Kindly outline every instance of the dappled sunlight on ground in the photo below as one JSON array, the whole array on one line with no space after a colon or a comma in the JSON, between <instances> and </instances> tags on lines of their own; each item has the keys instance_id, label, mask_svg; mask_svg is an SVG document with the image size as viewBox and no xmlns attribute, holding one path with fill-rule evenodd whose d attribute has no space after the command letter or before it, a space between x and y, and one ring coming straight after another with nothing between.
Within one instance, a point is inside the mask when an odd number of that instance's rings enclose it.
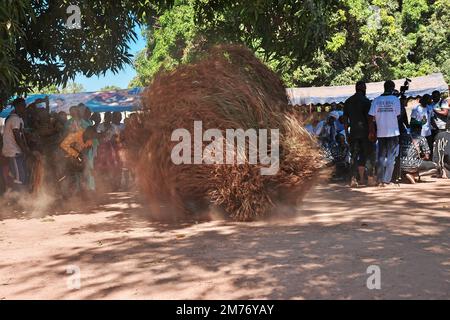
<instances>
[{"instance_id":1,"label":"dappled sunlight on ground","mask_svg":"<svg viewBox=\"0 0 450 320\"><path fill-rule=\"evenodd\" d=\"M208 221L181 221L171 224L146 220L146 211L133 194L113 194L99 205L83 207L71 212L59 212L36 218L23 213L15 217L13 211L0 217L0 299L24 298L173 299L251 299L258 298L291 299L365 298L372 299L395 298L450 298L450 200L448 196L450 184L447 180L414 185L403 185L386 189L370 188L353 190L339 185L318 185L298 208L297 216L250 223L236 223L222 220ZM367 268L370 264L381 267L382 289L370 291L366 288ZM81 270L81 290L68 290L66 268L76 264Z\"/></svg>"}]
</instances>

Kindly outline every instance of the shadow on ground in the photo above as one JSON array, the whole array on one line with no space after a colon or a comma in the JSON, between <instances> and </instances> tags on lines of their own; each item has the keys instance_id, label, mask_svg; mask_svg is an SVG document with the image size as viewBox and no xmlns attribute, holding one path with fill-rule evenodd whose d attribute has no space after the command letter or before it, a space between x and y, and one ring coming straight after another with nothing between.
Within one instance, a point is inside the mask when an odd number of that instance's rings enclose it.
<instances>
[{"instance_id":1,"label":"shadow on ground","mask_svg":"<svg viewBox=\"0 0 450 320\"><path fill-rule=\"evenodd\" d=\"M237 223L222 221L184 221L174 224L152 222L146 219L145 211L132 194L116 194L89 213L111 212L109 219L68 230L66 236L97 234L98 239L88 247L73 246L57 252L44 261L30 262L27 273L15 280L23 284L52 273L59 277L66 277L65 268L69 265L79 265L85 272L82 289L76 292L64 290L56 294L55 298L165 298L216 299L220 298L243 299L263 298L274 299L319 299L338 298L342 299L425 298L450 299L450 200L447 196L450 185L441 182L425 192L421 186L393 188L371 192L357 189L351 190L341 186L317 187L299 208L297 217L275 219L269 222ZM382 290L367 290L366 281L369 276L366 272L369 265L379 265L382 272ZM39 294L40 288L29 285L14 293L18 295ZM9 266L4 260L0 265L0 270Z\"/></svg>"}]
</instances>

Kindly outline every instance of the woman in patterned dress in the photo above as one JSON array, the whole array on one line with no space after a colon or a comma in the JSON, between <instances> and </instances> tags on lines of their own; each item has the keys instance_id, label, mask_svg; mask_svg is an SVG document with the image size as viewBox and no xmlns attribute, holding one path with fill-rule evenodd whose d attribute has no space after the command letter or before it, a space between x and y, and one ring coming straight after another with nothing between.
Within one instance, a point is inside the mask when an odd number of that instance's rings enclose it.
<instances>
[{"instance_id":1,"label":"woman in patterned dress","mask_svg":"<svg viewBox=\"0 0 450 320\"><path fill-rule=\"evenodd\" d=\"M405 133L401 135L400 144L400 156L401 170L409 182L413 184L416 183L416 179L422 176L431 175L437 172L437 166L435 162L430 161L430 154L431 152L427 141L425 137L421 136L422 122L412 119L410 124L411 134Z\"/></svg>"}]
</instances>

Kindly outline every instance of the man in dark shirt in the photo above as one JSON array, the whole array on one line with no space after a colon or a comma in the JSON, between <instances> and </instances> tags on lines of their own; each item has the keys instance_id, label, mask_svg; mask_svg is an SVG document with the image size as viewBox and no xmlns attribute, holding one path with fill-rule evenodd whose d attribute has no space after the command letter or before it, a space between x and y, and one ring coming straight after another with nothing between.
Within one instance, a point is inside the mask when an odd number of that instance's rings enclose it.
<instances>
[{"instance_id":1,"label":"man in dark shirt","mask_svg":"<svg viewBox=\"0 0 450 320\"><path fill-rule=\"evenodd\" d=\"M361 81L356 84L356 93L348 99L346 101L344 107L344 122L346 135L350 145L351 159L351 187L358 187L357 177L359 174L359 184L364 184L366 162L368 166L369 185L375 185L374 176L374 170L372 161L368 161L373 150L372 144L369 141L368 137L369 133L368 120L368 114L371 106L371 102L366 96L366 83Z\"/></svg>"}]
</instances>

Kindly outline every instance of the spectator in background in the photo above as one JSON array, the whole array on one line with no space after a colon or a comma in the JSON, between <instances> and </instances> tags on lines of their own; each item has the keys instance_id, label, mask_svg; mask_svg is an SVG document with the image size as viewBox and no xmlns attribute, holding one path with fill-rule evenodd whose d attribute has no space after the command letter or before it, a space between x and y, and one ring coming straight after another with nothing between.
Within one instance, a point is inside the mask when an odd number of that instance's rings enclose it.
<instances>
[{"instance_id":1,"label":"spectator in background","mask_svg":"<svg viewBox=\"0 0 450 320\"><path fill-rule=\"evenodd\" d=\"M398 123L400 134L400 136L407 134L409 134L409 130L410 126L409 125L409 121L406 109L408 101L406 95L401 95L399 91L396 95L399 95L400 97L401 110L401 114L398 119ZM401 182L400 181L402 177L401 166L400 151L399 154L396 159L395 164L393 177L393 181L397 182Z\"/></svg>"},{"instance_id":2,"label":"spectator in background","mask_svg":"<svg viewBox=\"0 0 450 320\"><path fill-rule=\"evenodd\" d=\"M124 128L124 124L120 122L122 122L122 114L119 112L114 112L112 115L112 123L113 133L116 137L120 136L120 135Z\"/></svg>"},{"instance_id":3,"label":"spectator in background","mask_svg":"<svg viewBox=\"0 0 450 320\"><path fill-rule=\"evenodd\" d=\"M90 118L92 114L89 108L84 105L85 104L80 103L78 106L79 111L81 119L80 124L82 129L85 129L93 125L93 123Z\"/></svg>"},{"instance_id":4,"label":"spectator in background","mask_svg":"<svg viewBox=\"0 0 450 320\"><path fill-rule=\"evenodd\" d=\"M321 126L319 135L319 139L323 146L327 147L330 143L334 143L336 139L336 136L338 132L336 126L336 121L338 120L339 116L336 112L332 112L328 114L326 121L324 121L323 126Z\"/></svg>"},{"instance_id":5,"label":"spectator in background","mask_svg":"<svg viewBox=\"0 0 450 320\"><path fill-rule=\"evenodd\" d=\"M35 145L30 147L34 150L36 150L46 155L51 154L57 147L59 143L58 138L58 129L56 128L55 121L53 121L50 112L50 107L48 97L44 100L46 104L46 109L41 108L37 108L34 114L33 121L31 125L32 134L36 139Z\"/></svg>"},{"instance_id":6,"label":"spectator in background","mask_svg":"<svg viewBox=\"0 0 450 320\"><path fill-rule=\"evenodd\" d=\"M319 116L317 119L317 123L314 128L313 134L315 137L319 137L325 124L325 120L320 120Z\"/></svg>"},{"instance_id":7,"label":"spectator in background","mask_svg":"<svg viewBox=\"0 0 450 320\"><path fill-rule=\"evenodd\" d=\"M430 156L430 150L426 138L421 135L423 123L413 118L410 123L411 134L405 133L401 135L401 146L400 157L401 169L410 183L414 184L417 177L431 175L437 172L437 167L436 163L432 162Z\"/></svg>"},{"instance_id":8,"label":"spectator in background","mask_svg":"<svg viewBox=\"0 0 450 320\"><path fill-rule=\"evenodd\" d=\"M399 153L399 118L401 115L401 107L399 98L394 95L395 87L395 83L389 80L385 82L384 87L385 92L381 96L376 98L372 103L369 113L369 140L375 142L378 138L378 179L381 187L391 184L396 159Z\"/></svg>"},{"instance_id":9,"label":"spectator in background","mask_svg":"<svg viewBox=\"0 0 450 320\"><path fill-rule=\"evenodd\" d=\"M80 103L78 106L81 116L83 129L85 129L90 126L92 126L93 122L92 123L91 118L92 114L89 108L84 105L85 104Z\"/></svg>"},{"instance_id":10,"label":"spectator in background","mask_svg":"<svg viewBox=\"0 0 450 320\"><path fill-rule=\"evenodd\" d=\"M336 127L336 122L339 118L339 113L336 111L331 111L328 115L326 120L320 130L318 137L320 144L324 154L325 159L328 161L329 165L335 164L335 160L334 156L339 153L339 146L337 137L339 133Z\"/></svg>"},{"instance_id":11,"label":"spectator in background","mask_svg":"<svg viewBox=\"0 0 450 320\"><path fill-rule=\"evenodd\" d=\"M69 134L77 132L81 130L82 129L81 122L81 117L80 110L78 106L74 106L70 107L69 112L71 118L66 122L65 135L66 136Z\"/></svg>"},{"instance_id":12,"label":"spectator in background","mask_svg":"<svg viewBox=\"0 0 450 320\"><path fill-rule=\"evenodd\" d=\"M399 126L400 134L407 133L409 128L409 121L406 109L408 102L408 100L406 96L402 96L400 97L401 109L401 115L399 118Z\"/></svg>"},{"instance_id":13,"label":"spectator in background","mask_svg":"<svg viewBox=\"0 0 450 320\"><path fill-rule=\"evenodd\" d=\"M314 135L314 123L315 122L311 121L312 122L305 125L305 130L312 135ZM125 123L126 125L127 120L126 118Z\"/></svg>"},{"instance_id":14,"label":"spectator in background","mask_svg":"<svg viewBox=\"0 0 450 320\"><path fill-rule=\"evenodd\" d=\"M7 165L8 167L7 159L1 155L0 156L0 196L2 196L6 191L6 184L4 172L4 169ZM2 148L2 139L0 139L0 148Z\"/></svg>"},{"instance_id":15,"label":"spectator in background","mask_svg":"<svg viewBox=\"0 0 450 320\"><path fill-rule=\"evenodd\" d=\"M351 162L351 184L350 182L351 187L358 187L358 182L357 178L359 175L359 184L364 184L366 165L368 163L369 153L373 152L372 143L368 140L369 130L368 120L371 104L370 100L366 97L366 83L361 81L356 84L356 93L345 102L344 109L344 123L347 140L350 144ZM372 187L375 183L373 171L374 167L369 164L368 177L368 184Z\"/></svg>"},{"instance_id":16,"label":"spectator in background","mask_svg":"<svg viewBox=\"0 0 450 320\"><path fill-rule=\"evenodd\" d=\"M124 129L124 124L120 122L122 122L122 114L119 112L114 112L112 116L112 129L113 133L112 142L114 153L117 160L115 163L115 167L111 173L112 175L111 179L112 185L114 191L118 191L120 189L121 185L123 165L122 159L123 157L121 154L123 153L122 144L122 133Z\"/></svg>"},{"instance_id":17,"label":"spectator in background","mask_svg":"<svg viewBox=\"0 0 450 320\"><path fill-rule=\"evenodd\" d=\"M305 126L305 129L313 136L315 136L315 132L318 125L320 121L319 117L317 113L313 113L311 117L310 123ZM125 126L132 125L133 125L132 117L133 118L137 114L133 114L129 117L131 118L126 119ZM129 125L127 122L128 119Z\"/></svg>"},{"instance_id":18,"label":"spectator in background","mask_svg":"<svg viewBox=\"0 0 450 320\"><path fill-rule=\"evenodd\" d=\"M98 126L97 131L99 134L99 140L98 155L95 164L96 181L100 183L102 187L106 191L110 191L114 189L112 181L115 174L114 171L117 170L118 164L120 160L113 144L113 140L116 128L113 128L112 119L112 113L107 111L104 115L104 121Z\"/></svg>"},{"instance_id":19,"label":"spectator in background","mask_svg":"<svg viewBox=\"0 0 450 320\"><path fill-rule=\"evenodd\" d=\"M345 136L345 128L344 121L345 123L344 117L344 115L343 111L336 111L338 118L335 122L335 126L337 133L339 133Z\"/></svg>"},{"instance_id":20,"label":"spectator in background","mask_svg":"<svg viewBox=\"0 0 450 320\"><path fill-rule=\"evenodd\" d=\"M112 125L112 113L110 112L105 112L103 122L99 124L97 128L97 132L102 134L102 140L111 140L112 136L112 129L111 131Z\"/></svg>"},{"instance_id":21,"label":"spectator in background","mask_svg":"<svg viewBox=\"0 0 450 320\"><path fill-rule=\"evenodd\" d=\"M94 171L95 164L94 164L98 149L99 142L96 136L92 138L92 144L90 148L85 149L82 153L85 160L85 163L82 183L85 190L91 191L95 191L96 187ZM92 113L88 107L81 103L78 106L81 116L81 128L85 130L92 127L97 133L97 128L94 124L94 121L92 119Z\"/></svg>"},{"instance_id":22,"label":"spectator in background","mask_svg":"<svg viewBox=\"0 0 450 320\"><path fill-rule=\"evenodd\" d=\"M62 111L61 111L59 112L58 113L58 120L62 122L64 125L68 120L68 116L66 112Z\"/></svg>"},{"instance_id":23,"label":"spectator in background","mask_svg":"<svg viewBox=\"0 0 450 320\"><path fill-rule=\"evenodd\" d=\"M6 191L6 183L3 169L8 165L7 160L0 152L0 196L4 194ZM3 148L3 137L1 134L0 145L0 150L4 149ZM0 106L0 114L4 109L4 107L1 103Z\"/></svg>"},{"instance_id":24,"label":"spectator in background","mask_svg":"<svg viewBox=\"0 0 450 320\"><path fill-rule=\"evenodd\" d=\"M438 165L438 174L440 178L449 179L450 177L450 121L448 121L446 125L446 130L437 134L435 138L433 157L433 161Z\"/></svg>"},{"instance_id":25,"label":"spectator in background","mask_svg":"<svg viewBox=\"0 0 450 320\"><path fill-rule=\"evenodd\" d=\"M350 150L344 135L339 133L336 137L336 146L331 149L332 155L332 160L335 167L335 171L332 180L337 181L343 180L347 179L349 173L350 161Z\"/></svg>"},{"instance_id":26,"label":"spectator in background","mask_svg":"<svg viewBox=\"0 0 450 320\"><path fill-rule=\"evenodd\" d=\"M441 94L440 91L434 91L432 94L432 102L431 106L432 110L431 122L432 126L432 131L433 139L438 133L446 131L446 125L448 121L449 111L449 107L448 103L446 99L441 98Z\"/></svg>"},{"instance_id":27,"label":"spectator in background","mask_svg":"<svg viewBox=\"0 0 450 320\"><path fill-rule=\"evenodd\" d=\"M97 130L101 122L101 118L100 113L96 112L94 112L90 118L91 122L96 130Z\"/></svg>"},{"instance_id":28,"label":"spectator in background","mask_svg":"<svg viewBox=\"0 0 450 320\"><path fill-rule=\"evenodd\" d=\"M26 115L26 101L22 98L16 98L12 104L14 110L6 120L3 136L3 140L2 155L8 159L9 167L13 185L13 189L17 191L24 191L28 182L28 173L26 165L26 155L31 156L31 152L27 143L24 130L24 121L23 119Z\"/></svg>"},{"instance_id":29,"label":"spectator in background","mask_svg":"<svg viewBox=\"0 0 450 320\"><path fill-rule=\"evenodd\" d=\"M68 117L65 111L60 111L57 115L55 119L55 126L57 130L58 134L58 141L61 142L64 137L66 124L68 120Z\"/></svg>"},{"instance_id":30,"label":"spectator in background","mask_svg":"<svg viewBox=\"0 0 450 320\"><path fill-rule=\"evenodd\" d=\"M411 115L411 119L414 119L422 123L421 135L426 138L430 149L433 147L433 141L431 127L431 122L432 106L431 108L432 100L430 94L425 94L419 101L419 105L413 108Z\"/></svg>"},{"instance_id":31,"label":"spectator in background","mask_svg":"<svg viewBox=\"0 0 450 320\"><path fill-rule=\"evenodd\" d=\"M124 152L123 154L122 163L124 170L124 176L122 188L123 187L128 190L134 186L135 176L133 166L129 164L128 153ZM125 146L132 144L139 144L141 139L146 138L137 134L131 130L124 130L122 134L121 140ZM139 127L142 125L140 121L137 113L131 113L124 121L125 128L135 127ZM317 119L317 117L313 117L313 119Z\"/></svg>"}]
</instances>

